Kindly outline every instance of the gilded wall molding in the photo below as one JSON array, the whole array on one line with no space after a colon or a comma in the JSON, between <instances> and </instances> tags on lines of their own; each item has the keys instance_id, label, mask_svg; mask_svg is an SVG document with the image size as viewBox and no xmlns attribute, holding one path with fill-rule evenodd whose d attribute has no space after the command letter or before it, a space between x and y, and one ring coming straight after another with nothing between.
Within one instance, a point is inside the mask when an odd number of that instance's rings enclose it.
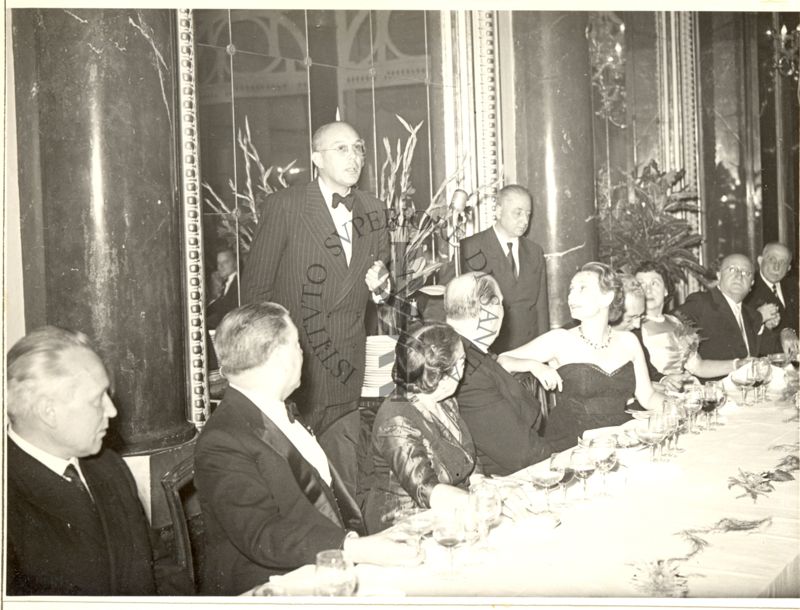
<instances>
[{"instance_id":1,"label":"gilded wall molding","mask_svg":"<svg viewBox=\"0 0 800 610\"><path fill-rule=\"evenodd\" d=\"M203 238L200 181L199 145L197 127L196 74L193 14L191 9L179 9L177 13L178 66L179 80L178 94L179 112L179 132L181 187L181 199L183 216L182 239L183 244L186 338L187 378L189 401L187 419L196 426L201 427L209 416L209 393L207 381L207 365L205 343L206 332L205 319L205 290L203 268Z\"/></svg>"}]
</instances>

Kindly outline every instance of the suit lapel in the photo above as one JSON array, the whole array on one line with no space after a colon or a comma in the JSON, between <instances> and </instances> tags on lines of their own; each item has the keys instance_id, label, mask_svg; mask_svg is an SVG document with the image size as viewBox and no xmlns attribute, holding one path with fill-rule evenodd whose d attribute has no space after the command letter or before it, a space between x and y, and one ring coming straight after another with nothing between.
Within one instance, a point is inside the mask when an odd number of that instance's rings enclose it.
<instances>
[{"instance_id":1,"label":"suit lapel","mask_svg":"<svg viewBox=\"0 0 800 610\"><path fill-rule=\"evenodd\" d=\"M369 264L368 249L370 241L370 230L365 208L360 191L354 189L354 195L352 215L353 221L348 228L352 246L350 263L346 270L343 281L339 285L333 304L334 308L339 305L346 296L350 294L359 281L363 282Z\"/></svg>"},{"instance_id":2,"label":"suit lapel","mask_svg":"<svg viewBox=\"0 0 800 610\"><path fill-rule=\"evenodd\" d=\"M512 272L507 257L506 245L500 243L498 237L493 228L487 229L485 245L487 252L487 257L490 262L493 275L501 275L504 284L513 286L517 281Z\"/></svg>"},{"instance_id":3,"label":"suit lapel","mask_svg":"<svg viewBox=\"0 0 800 610\"><path fill-rule=\"evenodd\" d=\"M316 181L308 184L302 213L300 215L309 233L310 242L318 244L320 251L324 253L324 260L317 261L324 265L328 274L328 281L337 286L341 285L347 273L347 265L344 253L334 246L341 246L341 242L332 218Z\"/></svg>"},{"instance_id":4,"label":"suit lapel","mask_svg":"<svg viewBox=\"0 0 800 610\"><path fill-rule=\"evenodd\" d=\"M747 351L737 319L727 300L718 287L714 287L711 292L715 305L716 309L721 316L725 324L730 327L731 331L737 338L738 344ZM742 307L742 318L749 344L749 353L754 356L757 352L757 348L756 339L752 330L752 322L747 314L746 308Z\"/></svg>"},{"instance_id":5,"label":"suit lapel","mask_svg":"<svg viewBox=\"0 0 800 610\"><path fill-rule=\"evenodd\" d=\"M56 519L64 522L67 528L76 528L105 546L106 542L95 511L90 500L68 482L23 451L9 438L8 443L9 462L8 477L13 479L27 500ZM92 493L99 497L101 490L94 487L87 476Z\"/></svg>"},{"instance_id":6,"label":"suit lapel","mask_svg":"<svg viewBox=\"0 0 800 610\"><path fill-rule=\"evenodd\" d=\"M279 428L267 417L246 397L234 389L228 389L225 398L244 419L247 425L258 438L286 461L303 494L316 509L335 524L344 528L343 519L328 487L322 479L317 471L303 456Z\"/></svg>"}]
</instances>

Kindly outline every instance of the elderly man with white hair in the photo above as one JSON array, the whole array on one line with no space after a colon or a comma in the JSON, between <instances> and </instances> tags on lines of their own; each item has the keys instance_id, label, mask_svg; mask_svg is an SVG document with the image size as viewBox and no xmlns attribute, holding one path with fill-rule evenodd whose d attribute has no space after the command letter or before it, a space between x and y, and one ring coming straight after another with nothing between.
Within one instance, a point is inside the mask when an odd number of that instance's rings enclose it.
<instances>
[{"instance_id":1,"label":"elderly man with white hair","mask_svg":"<svg viewBox=\"0 0 800 610\"><path fill-rule=\"evenodd\" d=\"M466 357L466 365L462 381L455 395L462 417L467 423L477 450L477 458L485 474L504 476L548 457L551 452L550 446L538 433L543 420L541 405L534 394L524 387L517 378L499 365L488 349L499 333L503 318L503 295L497 282L492 276L476 272L462 274L448 283L445 295L446 321L462 336Z\"/></svg>"}]
</instances>

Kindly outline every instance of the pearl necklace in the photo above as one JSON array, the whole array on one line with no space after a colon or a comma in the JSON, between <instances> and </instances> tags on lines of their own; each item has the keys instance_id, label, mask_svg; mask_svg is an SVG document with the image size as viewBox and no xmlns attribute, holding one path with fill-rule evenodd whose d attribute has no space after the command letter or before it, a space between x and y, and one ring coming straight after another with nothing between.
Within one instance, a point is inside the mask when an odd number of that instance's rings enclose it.
<instances>
[{"instance_id":1,"label":"pearl necklace","mask_svg":"<svg viewBox=\"0 0 800 610\"><path fill-rule=\"evenodd\" d=\"M611 333L610 329L606 329L604 336L604 340L599 344L597 344L587 338L584 334L581 325L578 328L580 338L587 344L594 349L598 350L607 348L610 344L611 337Z\"/></svg>"}]
</instances>

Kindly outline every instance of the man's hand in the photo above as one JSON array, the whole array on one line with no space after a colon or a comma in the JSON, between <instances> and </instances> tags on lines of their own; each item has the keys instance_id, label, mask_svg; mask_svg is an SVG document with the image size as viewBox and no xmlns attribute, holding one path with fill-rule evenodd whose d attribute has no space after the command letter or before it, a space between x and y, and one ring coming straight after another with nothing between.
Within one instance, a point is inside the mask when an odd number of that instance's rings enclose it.
<instances>
[{"instance_id":1,"label":"man's hand","mask_svg":"<svg viewBox=\"0 0 800 610\"><path fill-rule=\"evenodd\" d=\"M778 308L774 303L765 303L756 309L761 315L764 324L770 329L776 327L780 320L780 316Z\"/></svg>"},{"instance_id":2,"label":"man's hand","mask_svg":"<svg viewBox=\"0 0 800 610\"><path fill-rule=\"evenodd\" d=\"M389 285L388 287L390 277L389 272L385 264L380 260L376 260L369 269L365 276L365 282L370 291L378 294L382 294L389 291Z\"/></svg>"}]
</instances>

